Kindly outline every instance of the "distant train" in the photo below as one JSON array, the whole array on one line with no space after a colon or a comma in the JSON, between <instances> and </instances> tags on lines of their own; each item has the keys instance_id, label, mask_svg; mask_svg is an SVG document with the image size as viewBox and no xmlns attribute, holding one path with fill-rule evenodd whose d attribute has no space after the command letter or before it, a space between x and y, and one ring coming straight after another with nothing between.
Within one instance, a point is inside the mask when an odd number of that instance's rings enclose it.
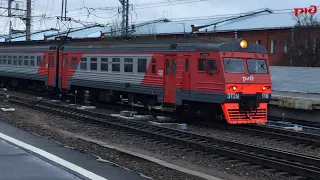
<instances>
[{"instance_id":1,"label":"distant train","mask_svg":"<svg viewBox=\"0 0 320 180\"><path fill-rule=\"evenodd\" d=\"M155 40L144 41L132 40L123 42L115 41L83 42L68 41L63 43L60 41L0 43L0 79L2 83L11 86L31 86L48 90L58 90L64 93L73 93L77 91L79 96L89 89L92 102L102 101L118 102L121 95L133 102L140 102L146 105L162 105L181 113L199 113L204 116L215 117L222 115L229 124L267 123L267 105L271 97L271 80L267 52L264 47L253 43L249 43L243 39L209 38L193 38L189 39Z\"/></svg>"}]
</instances>

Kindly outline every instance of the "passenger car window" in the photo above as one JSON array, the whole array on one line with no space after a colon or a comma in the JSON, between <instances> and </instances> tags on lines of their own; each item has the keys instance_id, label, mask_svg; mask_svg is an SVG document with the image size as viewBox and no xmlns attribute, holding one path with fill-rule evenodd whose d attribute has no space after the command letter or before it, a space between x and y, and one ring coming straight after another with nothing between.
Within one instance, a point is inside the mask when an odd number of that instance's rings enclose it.
<instances>
[{"instance_id":1,"label":"passenger car window","mask_svg":"<svg viewBox=\"0 0 320 180\"><path fill-rule=\"evenodd\" d=\"M142 72L145 73L146 71L146 61L148 60L144 59L138 59L138 72Z\"/></svg>"},{"instance_id":2,"label":"passenger car window","mask_svg":"<svg viewBox=\"0 0 320 180\"><path fill-rule=\"evenodd\" d=\"M120 58L112 58L112 72L120 72Z\"/></svg>"},{"instance_id":3,"label":"passenger car window","mask_svg":"<svg viewBox=\"0 0 320 180\"><path fill-rule=\"evenodd\" d=\"M125 58L124 61L124 72L131 72L132 74L133 70L133 59L131 58Z\"/></svg>"},{"instance_id":4,"label":"passenger car window","mask_svg":"<svg viewBox=\"0 0 320 180\"><path fill-rule=\"evenodd\" d=\"M228 58L224 58L224 63L225 71L228 73L244 73L244 66L243 61L242 59Z\"/></svg>"},{"instance_id":5,"label":"passenger car window","mask_svg":"<svg viewBox=\"0 0 320 180\"><path fill-rule=\"evenodd\" d=\"M249 73L256 74L266 74L268 73L267 64L265 60L253 59L248 59L247 62L248 69Z\"/></svg>"}]
</instances>

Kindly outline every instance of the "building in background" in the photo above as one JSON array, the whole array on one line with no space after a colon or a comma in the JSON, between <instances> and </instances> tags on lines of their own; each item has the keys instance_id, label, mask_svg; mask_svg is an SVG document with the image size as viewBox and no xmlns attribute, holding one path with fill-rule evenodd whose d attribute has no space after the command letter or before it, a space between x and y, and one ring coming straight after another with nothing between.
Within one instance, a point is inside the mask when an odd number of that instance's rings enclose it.
<instances>
[{"instance_id":1,"label":"building in background","mask_svg":"<svg viewBox=\"0 0 320 180\"><path fill-rule=\"evenodd\" d=\"M256 43L266 47L269 54L269 61L272 66L279 65L289 66L294 64L291 56L288 52L288 38L293 38L295 36L294 31L297 21L291 12L279 12L268 9L260 9L255 11L239 14L210 17L198 19L187 20L171 21L165 18L138 24L132 25L130 31L132 35L141 38L152 38L156 39L173 38L182 38L186 36L190 36L205 37L203 36L214 37L243 38L250 42ZM87 38L94 39L101 39L105 37L116 36L121 34L120 24L114 24L111 26L94 25L86 27L73 28L68 33L68 37L83 39ZM61 35L67 35L67 31L61 32L55 29L50 29L50 30L32 33L31 40L52 40ZM320 31L318 27L312 27L311 39L320 38ZM25 35L20 33L12 35L12 41L25 41ZM7 35L0 35L0 42L6 41Z\"/></svg>"}]
</instances>

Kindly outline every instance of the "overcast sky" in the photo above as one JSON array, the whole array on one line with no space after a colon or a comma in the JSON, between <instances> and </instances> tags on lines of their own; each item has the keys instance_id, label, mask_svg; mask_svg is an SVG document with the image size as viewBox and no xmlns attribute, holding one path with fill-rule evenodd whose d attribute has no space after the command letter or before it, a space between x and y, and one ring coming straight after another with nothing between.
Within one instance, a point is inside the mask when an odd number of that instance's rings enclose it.
<instances>
[{"instance_id":1,"label":"overcast sky","mask_svg":"<svg viewBox=\"0 0 320 180\"><path fill-rule=\"evenodd\" d=\"M232 14L250 11L261 8L280 9L292 9L296 7L308 7L311 5L319 5L317 0L130 0L131 7L130 10L130 23L134 23L156 19L164 17L169 19L176 20L187 18L222 15L225 14ZM94 22L105 24L111 23L120 18L117 8L121 6L119 0L68 0L68 16L80 21L85 24L87 23ZM51 28L59 28L56 19L52 18L61 14L61 0L34 0L32 16L34 16L33 23L33 31ZM9 24L9 18L1 17L0 33L8 32ZM24 24L21 20L12 17L13 29L25 29ZM6 0L0 0L0 6L7 7ZM19 8L26 8L25 3L19 3ZM73 23L72 27L82 26L81 24ZM7 12L0 10L1 14L7 15ZM93 9L95 8L108 8L103 10ZM84 8L94 8L88 10ZM39 16L44 16L47 18L42 18ZM20 2L27 0L19 0Z\"/></svg>"}]
</instances>

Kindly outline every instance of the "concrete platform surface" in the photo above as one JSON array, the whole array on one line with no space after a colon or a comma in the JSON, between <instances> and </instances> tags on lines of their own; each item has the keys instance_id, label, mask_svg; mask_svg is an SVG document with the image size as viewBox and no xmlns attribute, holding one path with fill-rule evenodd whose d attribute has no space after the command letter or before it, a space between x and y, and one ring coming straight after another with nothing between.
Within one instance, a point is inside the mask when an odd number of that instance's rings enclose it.
<instances>
[{"instance_id":1,"label":"concrete platform surface","mask_svg":"<svg viewBox=\"0 0 320 180\"><path fill-rule=\"evenodd\" d=\"M271 100L269 103L269 105L279 106L280 107L297 109L308 110L320 110L320 95L314 94L303 93L291 92L286 92L272 91Z\"/></svg>"},{"instance_id":2,"label":"concrete platform surface","mask_svg":"<svg viewBox=\"0 0 320 180\"><path fill-rule=\"evenodd\" d=\"M279 91L297 92L304 93L315 93L320 94L320 68L318 67L296 67L276 66L271 66L270 69L272 81L272 90Z\"/></svg>"},{"instance_id":3,"label":"concrete platform surface","mask_svg":"<svg viewBox=\"0 0 320 180\"><path fill-rule=\"evenodd\" d=\"M27 180L72 180L78 180L82 179L56 166L33 155L19 148L8 143L1 139L0 142L0 175L1 179L10 180L20 179Z\"/></svg>"},{"instance_id":4,"label":"concrete platform surface","mask_svg":"<svg viewBox=\"0 0 320 180\"><path fill-rule=\"evenodd\" d=\"M67 148L62 145L52 141L29 133L4 122L0 121L0 179L11 180L15 179L32 180L70 180L90 179L99 180L145 180L149 179L136 172L117 166L111 163L98 161L95 156Z\"/></svg>"}]
</instances>

